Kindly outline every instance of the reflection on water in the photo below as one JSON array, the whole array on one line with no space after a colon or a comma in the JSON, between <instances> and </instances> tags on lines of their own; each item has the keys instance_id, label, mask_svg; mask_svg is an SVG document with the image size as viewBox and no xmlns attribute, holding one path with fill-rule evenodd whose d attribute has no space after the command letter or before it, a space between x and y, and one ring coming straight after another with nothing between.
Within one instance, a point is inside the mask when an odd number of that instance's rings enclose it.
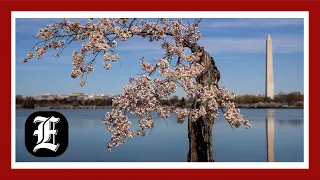
<instances>
[{"instance_id":1,"label":"reflection on water","mask_svg":"<svg viewBox=\"0 0 320 180\"><path fill-rule=\"evenodd\" d=\"M274 110L272 109L268 109L267 112L266 125L266 129L267 147L267 161L269 162L273 162L275 161L274 156Z\"/></svg>"},{"instance_id":2,"label":"reflection on water","mask_svg":"<svg viewBox=\"0 0 320 180\"><path fill-rule=\"evenodd\" d=\"M279 126L289 126L287 125L293 126L300 127L298 126L303 126L303 120L280 120L279 122Z\"/></svg>"},{"instance_id":3,"label":"reflection on water","mask_svg":"<svg viewBox=\"0 0 320 180\"><path fill-rule=\"evenodd\" d=\"M69 146L66 152L61 156L54 158L37 158L28 153L24 145L24 123L27 117L37 110L17 110L16 115L16 160L21 162L32 161L79 162L186 162L188 150L188 143L187 120L181 124L174 115L170 116L166 122L159 118L156 122L155 127L151 134L144 137L139 136L127 141L125 145L119 148L114 148L111 153L107 152L105 144L110 138L111 134L107 132L105 127L100 121L105 115L108 110L57 110L67 118L69 123ZM252 129L247 129L243 126L232 131L229 124L224 119L221 114L217 119L213 127L213 153L215 161L220 162L265 162L269 161L286 162L303 162L303 147L303 110L299 109L277 109L273 110L261 109L242 109L241 111L246 119L250 120L252 125ZM138 128L134 115L129 117L132 122L132 129L135 130Z\"/></svg>"}]
</instances>

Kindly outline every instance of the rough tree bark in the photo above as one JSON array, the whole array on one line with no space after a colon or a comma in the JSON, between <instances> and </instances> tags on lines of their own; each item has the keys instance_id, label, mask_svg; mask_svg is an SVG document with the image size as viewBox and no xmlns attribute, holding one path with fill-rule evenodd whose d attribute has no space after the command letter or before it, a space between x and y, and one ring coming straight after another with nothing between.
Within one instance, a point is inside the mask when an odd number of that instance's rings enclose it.
<instances>
[{"instance_id":1,"label":"rough tree bark","mask_svg":"<svg viewBox=\"0 0 320 180\"><path fill-rule=\"evenodd\" d=\"M188 122L188 128L189 146L189 150L187 160L189 162L214 162L213 154L212 135L212 128L215 120L208 117L210 116L201 117L193 123L189 117ZM204 85L217 85L220 78L220 73L215 64L214 60L209 53L204 50L204 48L195 43L196 44L192 44L191 49L192 52L201 52L202 54L200 61L204 63L206 68L202 75L196 79L197 83ZM199 108L199 104L196 104L196 97L192 106L194 108Z\"/></svg>"}]
</instances>

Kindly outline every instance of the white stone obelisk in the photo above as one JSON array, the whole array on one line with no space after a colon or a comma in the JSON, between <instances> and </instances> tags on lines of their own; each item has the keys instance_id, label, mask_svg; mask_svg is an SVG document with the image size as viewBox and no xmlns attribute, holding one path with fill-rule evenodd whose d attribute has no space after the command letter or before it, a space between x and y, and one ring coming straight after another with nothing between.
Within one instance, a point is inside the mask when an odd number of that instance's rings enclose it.
<instances>
[{"instance_id":1,"label":"white stone obelisk","mask_svg":"<svg viewBox=\"0 0 320 180\"><path fill-rule=\"evenodd\" d=\"M266 97L269 98L273 100L274 98L274 86L273 69L273 63L272 46L272 40L270 35L269 33L266 42Z\"/></svg>"},{"instance_id":2,"label":"white stone obelisk","mask_svg":"<svg viewBox=\"0 0 320 180\"><path fill-rule=\"evenodd\" d=\"M275 161L274 154L274 121L274 110L272 109L268 109L267 111L266 126L266 130L267 148L267 162L273 162Z\"/></svg>"}]
</instances>

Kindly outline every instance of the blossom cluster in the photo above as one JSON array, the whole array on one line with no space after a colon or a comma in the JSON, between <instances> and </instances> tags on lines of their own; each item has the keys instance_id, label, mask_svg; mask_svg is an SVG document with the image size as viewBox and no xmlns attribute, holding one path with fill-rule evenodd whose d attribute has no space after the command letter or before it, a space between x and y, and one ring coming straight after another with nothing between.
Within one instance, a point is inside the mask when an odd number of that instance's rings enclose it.
<instances>
[{"instance_id":1,"label":"blossom cluster","mask_svg":"<svg viewBox=\"0 0 320 180\"><path fill-rule=\"evenodd\" d=\"M142 70L143 70L150 73L154 71L156 67L156 66L146 62L141 62L141 66Z\"/></svg>"},{"instance_id":2,"label":"blossom cluster","mask_svg":"<svg viewBox=\"0 0 320 180\"><path fill-rule=\"evenodd\" d=\"M123 114L123 112L119 110L115 109L111 110L113 111L107 113L104 120L101 121L108 126L108 131L113 133L113 135L111 137L111 142L108 142L107 145L109 151L111 151L112 146L113 147L117 147L121 145L125 142L122 138L128 138L132 139L134 136L135 135L133 131L130 130L131 126L131 121L129 121L127 116Z\"/></svg>"},{"instance_id":3,"label":"blossom cluster","mask_svg":"<svg viewBox=\"0 0 320 180\"><path fill-rule=\"evenodd\" d=\"M188 116L189 112L187 109L183 108L176 108L174 111L174 112L176 115L178 121L184 121L187 116Z\"/></svg>"},{"instance_id":4,"label":"blossom cluster","mask_svg":"<svg viewBox=\"0 0 320 180\"><path fill-rule=\"evenodd\" d=\"M49 46L50 45L45 44L47 45L45 45L41 48L37 47L36 50L37 54L38 52L37 58L40 59L41 59L44 53L48 50ZM28 52L30 53L28 55L32 54L32 52Z\"/></svg>"},{"instance_id":5,"label":"blossom cluster","mask_svg":"<svg viewBox=\"0 0 320 180\"><path fill-rule=\"evenodd\" d=\"M49 44L49 48L51 48L57 50L64 45L65 41L64 43L64 40L60 40L62 41L53 41L53 42Z\"/></svg>"},{"instance_id":6,"label":"blossom cluster","mask_svg":"<svg viewBox=\"0 0 320 180\"><path fill-rule=\"evenodd\" d=\"M48 28L43 28L39 29L38 33L36 34L36 38L43 39L45 41L47 41L54 36L55 32L57 31L56 26L54 26L48 25Z\"/></svg>"}]
</instances>

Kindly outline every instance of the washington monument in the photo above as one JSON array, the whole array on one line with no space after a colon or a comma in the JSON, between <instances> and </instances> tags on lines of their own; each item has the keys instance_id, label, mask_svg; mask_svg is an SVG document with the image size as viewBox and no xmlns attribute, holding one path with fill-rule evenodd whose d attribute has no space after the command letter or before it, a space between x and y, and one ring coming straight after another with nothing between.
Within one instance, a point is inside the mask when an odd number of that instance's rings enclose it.
<instances>
[{"instance_id":1,"label":"washington monument","mask_svg":"<svg viewBox=\"0 0 320 180\"><path fill-rule=\"evenodd\" d=\"M269 99L273 100L274 98L274 87L273 70L273 63L272 46L272 40L270 35L269 33L266 42L266 99Z\"/></svg>"}]
</instances>

